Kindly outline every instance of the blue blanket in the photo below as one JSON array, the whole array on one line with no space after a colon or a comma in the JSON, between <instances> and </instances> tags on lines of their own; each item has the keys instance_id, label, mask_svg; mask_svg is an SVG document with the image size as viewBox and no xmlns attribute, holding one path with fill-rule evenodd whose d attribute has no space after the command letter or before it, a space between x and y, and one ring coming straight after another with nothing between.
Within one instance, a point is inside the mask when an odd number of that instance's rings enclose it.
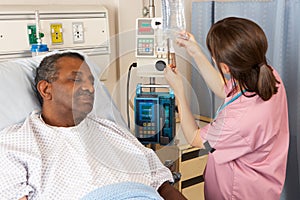
<instances>
[{"instance_id":1,"label":"blue blanket","mask_svg":"<svg viewBox=\"0 0 300 200\"><path fill-rule=\"evenodd\" d=\"M163 200L163 199L154 188L151 187L140 183L130 182L121 182L123 183L119 183L105 186L97 189L89 193L80 200Z\"/></svg>"}]
</instances>

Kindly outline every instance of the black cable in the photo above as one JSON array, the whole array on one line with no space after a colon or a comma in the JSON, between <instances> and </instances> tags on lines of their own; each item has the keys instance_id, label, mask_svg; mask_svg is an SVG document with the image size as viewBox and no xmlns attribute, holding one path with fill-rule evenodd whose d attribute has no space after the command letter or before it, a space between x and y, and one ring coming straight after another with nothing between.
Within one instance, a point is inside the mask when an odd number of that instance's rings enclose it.
<instances>
[{"instance_id":1,"label":"black cable","mask_svg":"<svg viewBox=\"0 0 300 200\"><path fill-rule=\"evenodd\" d=\"M128 72L127 81L127 99L126 97L127 101L127 120L129 131L130 129L130 121L129 106L129 101L130 103L129 98L129 88L130 76L132 67L137 67L137 63L135 62L136 63L132 63L129 68Z\"/></svg>"}]
</instances>

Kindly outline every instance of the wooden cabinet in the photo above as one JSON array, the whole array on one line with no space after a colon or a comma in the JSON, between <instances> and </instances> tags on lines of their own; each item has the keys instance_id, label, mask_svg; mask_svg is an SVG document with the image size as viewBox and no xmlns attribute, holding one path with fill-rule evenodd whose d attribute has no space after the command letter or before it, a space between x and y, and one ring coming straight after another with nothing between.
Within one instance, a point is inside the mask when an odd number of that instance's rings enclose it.
<instances>
[{"instance_id":1,"label":"wooden cabinet","mask_svg":"<svg viewBox=\"0 0 300 200\"><path fill-rule=\"evenodd\" d=\"M187 199L192 200L204 200L204 185L203 172L204 172L207 160L207 155L205 151L197 148L192 148L188 146L179 146L179 155L180 155L177 163L178 167L178 172L182 173L181 174L181 178L179 182L178 183L178 189Z\"/></svg>"},{"instance_id":2,"label":"wooden cabinet","mask_svg":"<svg viewBox=\"0 0 300 200\"><path fill-rule=\"evenodd\" d=\"M207 156L206 151L198 148L194 148L188 145L182 145L178 146L167 146L159 148L156 152L158 156L164 164L167 160L171 160L175 162L175 172L179 172L181 174L181 178L174 186L189 200L204 200L204 183L203 174L206 164L207 160Z\"/></svg>"},{"instance_id":3,"label":"wooden cabinet","mask_svg":"<svg viewBox=\"0 0 300 200\"><path fill-rule=\"evenodd\" d=\"M207 151L202 149L192 147L188 145L184 137L179 123L177 123L176 132L176 140L174 145L168 146L161 146L156 149L156 153L163 163L165 163L167 159L175 162L175 172L179 172L181 174L181 178L174 186L189 200L204 200L204 183L203 174L206 166L207 160ZM205 126L210 120L209 118L199 117L198 124L201 127Z\"/></svg>"}]
</instances>

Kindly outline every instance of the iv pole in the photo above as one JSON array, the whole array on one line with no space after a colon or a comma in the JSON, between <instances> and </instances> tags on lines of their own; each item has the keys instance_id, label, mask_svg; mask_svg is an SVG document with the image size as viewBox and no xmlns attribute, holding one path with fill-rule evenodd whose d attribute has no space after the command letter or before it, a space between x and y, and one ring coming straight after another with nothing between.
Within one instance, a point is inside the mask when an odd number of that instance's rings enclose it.
<instances>
[{"instance_id":1,"label":"iv pole","mask_svg":"<svg viewBox=\"0 0 300 200\"><path fill-rule=\"evenodd\" d=\"M149 0L149 18L154 18L155 16L155 9L154 0ZM150 77L150 85L155 85L155 77ZM152 92L155 92L155 88L150 88L151 93Z\"/></svg>"}]
</instances>

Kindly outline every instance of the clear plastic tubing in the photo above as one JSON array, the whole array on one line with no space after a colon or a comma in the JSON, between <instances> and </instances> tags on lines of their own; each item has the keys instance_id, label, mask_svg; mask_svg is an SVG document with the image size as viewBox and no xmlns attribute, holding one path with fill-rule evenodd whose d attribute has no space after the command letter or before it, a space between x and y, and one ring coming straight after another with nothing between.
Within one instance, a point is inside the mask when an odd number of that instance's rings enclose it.
<instances>
[{"instance_id":1,"label":"clear plastic tubing","mask_svg":"<svg viewBox=\"0 0 300 200\"><path fill-rule=\"evenodd\" d=\"M184 0L162 0L162 5L163 25L163 29L168 36L173 39L175 38L178 33L186 30L185 14L184 9Z\"/></svg>"}]
</instances>

